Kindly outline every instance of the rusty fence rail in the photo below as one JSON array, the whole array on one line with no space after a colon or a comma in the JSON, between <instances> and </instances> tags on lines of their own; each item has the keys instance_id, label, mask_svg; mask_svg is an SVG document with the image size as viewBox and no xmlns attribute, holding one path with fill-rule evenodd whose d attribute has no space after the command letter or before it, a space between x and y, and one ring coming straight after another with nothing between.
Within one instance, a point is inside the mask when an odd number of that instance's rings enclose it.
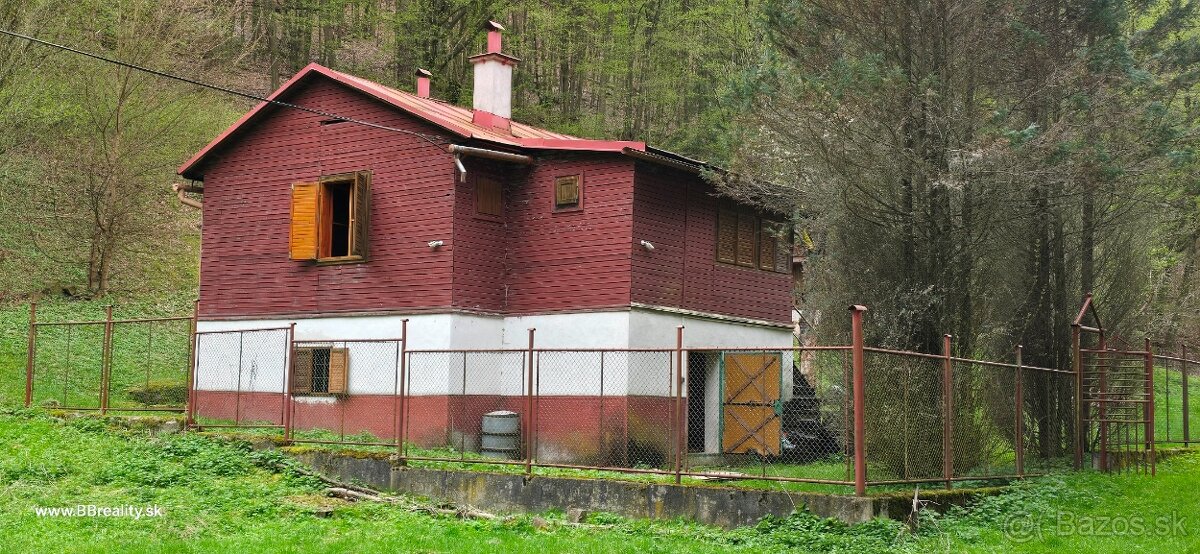
<instances>
[{"instance_id":1,"label":"rusty fence rail","mask_svg":"<svg viewBox=\"0 0 1200 554\"><path fill-rule=\"evenodd\" d=\"M866 346L863 331L863 307L853 308L850 345L685 347L685 329L679 327L673 347L634 349L541 348L532 329L524 347L486 350L415 350L408 347L406 320L395 339L297 338L296 326L179 332L195 325L191 318L73 322L31 322L28 387L30 403L106 411L183 408L183 403L137 404L128 391L149 388L168 374L185 383L188 427L262 434L285 442L367 446L391 452L400 464L471 465L530 473L537 467L661 475L666 481L799 482L856 490L923 483L951 486L963 481L1006 480L1085 467L1116 468L1132 457L1153 458L1155 444L1190 445L1195 424L1194 384L1200 365L1185 348L1114 352L1099 345L1080 346L1072 370L1024 365L1020 346L1004 362L956 356L953 337L946 336L941 353L924 353ZM1112 396L1115 379L1127 380L1129 393L1118 404ZM160 350L188 353L184 361L158 354Z\"/></svg>"},{"instance_id":2,"label":"rusty fence rail","mask_svg":"<svg viewBox=\"0 0 1200 554\"><path fill-rule=\"evenodd\" d=\"M39 406L82 411L115 412L184 412L189 389L188 377L191 366L194 316L126 319L115 319L112 306L105 307L105 319L86 321L38 321L36 304L31 303L25 381L25 406Z\"/></svg>"},{"instance_id":3,"label":"rusty fence rail","mask_svg":"<svg viewBox=\"0 0 1200 554\"><path fill-rule=\"evenodd\" d=\"M1153 356L1154 363L1155 425L1155 442L1163 445L1189 447L1200 441L1200 362L1195 351L1181 345L1173 351L1163 346L1156 347Z\"/></svg>"},{"instance_id":4,"label":"rusty fence rail","mask_svg":"<svg viewBox=\"0 0 1200 554\"><path fill-rule=\"evenodd\" d=\"M1010 362L954 357L951 337L937 354L868 347L861 336L861 311L856 313L852 344L831 346L684 347L684 329L680 328L674 348L640 349L540 348L531 329L526 347L485 350L409 350L406 323L398 339L296 340L294 327L196 333L196 378L190 412L199 428L259 428L286 441L367 446L390 450L400 464L470 465L530 472L536 467L661 475L666 481L800 482L866 491L867 487L1019 478L1073 467L1076 377L1073 371L1024 365L1016 348Z\"/></svg>"}]
</instances>

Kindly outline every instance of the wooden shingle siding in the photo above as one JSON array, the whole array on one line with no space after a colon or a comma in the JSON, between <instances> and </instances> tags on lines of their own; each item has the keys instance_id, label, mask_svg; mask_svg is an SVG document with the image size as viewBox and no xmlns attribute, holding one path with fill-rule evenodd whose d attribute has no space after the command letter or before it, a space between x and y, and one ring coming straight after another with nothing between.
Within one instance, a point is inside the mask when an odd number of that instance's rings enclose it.
<instances>
[{"instance_id":1,"label":"wooden shingle siding","mask_svg":"<svg viewBox=\"0 0 1200 554\"><path fill-rule=\"evenodd\" d=\"M259 316L292 313L322 313L450 307L451 251L432 252L425 243L438 239L451 243L454 170L444 151L417 136L345 123L321 125L322 116L283 108L260 121L228 150L220 153L205 173L205 209L203 213L200 299L200 317ZM358 170L372 171L370 215L370 259L369 263L323 266L289 260L289 239L291 184ZM442 131L322 79L284 100L394 127L435 134Z\"/></svg>"},{"instance_id":2,"label":"wooden shingle siding","mask_svg":"<svg viewBox=\"0 0 1200 554\"><path fill-rule=\"evenodd\" d=\"M505 222L504 201L500 202L498 216L480 216L478 208L481 200L477 197L476 185L479 178L495 182L500 189L501 200L505 193L503 189L507 183L511 182L510 169L503 164L481 159L468 158L464 160L470 176L467 183L453 183L455 198L453 232L453 291L452 302L455 307L492 312L504 311Z\"/></svg>"},{"instance_id":3,"label":"wooden shingle siding","mask_svg":"<svg viewBox=\"0 0 1200 554\"><path fill-rule=\"evenodd\" d=\"M633 228L635 240L650 240L655 246L655 251L634 248L632 264L632 300L638 303L678 308L701 312L786 323L790 322L791 296L791 274L718 262L718 217L726 203L715 198L713 187L694 175L638 162Z\"/></svg>"},{"instance_id":4,"label":"wooden shingle siding","mask_svg":"<svg viewBox=\"0 0 1200 554\"><path fill-rule=\"evenodd\" d=\"M718 205L709 186L694 175L637 162L619 153L531 151L537 162L528 168L476 158L464 159L470 175L495 179L502 191L484 202L486 210L500 213L481 218L474 182L460 183L452 160L443 148L416 136L349 123L321 124L323 116L279 108L248 127L226 150L213 153L205 170L199 314L204 318L249 317L383 311L464 309L517 315L534 313L627 307L634 302L786 323L790 312L790 274L758 269L766 256L752 239L761 229L738 224L720 250L729 263L717 262ZM370 172L369 196L360 196L355 223L368 229L369 257L365 263L333 265L293 260L292 184L361 171ZM333 82L317 79L281 100L405 130L445 136L443 131ZM557 177L580 175L579 209L554 211ZM776 267L790 266L790 251L776 247ZM654 252L637 245L642 239L655 244ZM444 241L441 248L429 248L429 241Z\"/></svg>"},{"instance_id":5,"label":"wooden shingle siding","mask_svg":"<svg viewBox=\"0 0 1200 554\"><path fill-rule=\"evenodd\" d=\"M630 301L630 252L632 239L633 185L633 159L618 154L572 153L540 156L536 165L524 172L527 176L522 185L514 188L508 200L507 251L506 255L507 311L514 314L573 309L589 309L627 305ZM582 209L552 213L557 176L580 175L585 187Z\"/></svg>"}]
</instances>

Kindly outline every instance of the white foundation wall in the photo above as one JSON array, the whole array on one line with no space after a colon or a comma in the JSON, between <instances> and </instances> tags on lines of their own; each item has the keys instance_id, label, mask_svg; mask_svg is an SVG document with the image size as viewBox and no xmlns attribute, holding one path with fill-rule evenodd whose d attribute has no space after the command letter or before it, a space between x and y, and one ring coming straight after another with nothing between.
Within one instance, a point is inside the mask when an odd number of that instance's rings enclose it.
<instances>
[{"instance_id":1,"label":"white foundation wall","mask_svg":"<svg viewBox=\"0 0 1200 554\"><path fill-rule=\"evenodd\" d=\"M238 370L239 334L214 332L286 327L295 321L297 341L316 341L311 346L346 346L349 350L350 367L348 388L351 394L395 394L398 356L396 343L333 343L327 341L365 339L395 339L401 336L402 320L408 319L408 351L443 350L451 352L411 352L407 372L411 395L478 394L524 395L526 352L486 352L490 350L525 350L528 346L528 328L535 328L536 350L573 350L537 353L535 389L542 395L615 396L635 395L674 396L676 326L684 324L684 347L790 348L792 343L790 330L644 309L633 310L518 316L489 316L457 313L197 322L202 337L198 345L197 388L201 390L239 390L261 392L282 392L286 370L286 333L281 341L279 331L242 334L240 376ZM783 392L786 401L791 395L792 356L783 355ZM642 351L600 352L604 349L646 349Z\"/></svg>"},{"instance_id":2,"label":"white foundation wall","mask_svg":"<svg viewBox=\"0 0 1200 554\"><path fill-rule=\"evenodd\" d=\"M756 349L764 351L781 350L793 348L794 338L790 327L776 327L648 309L635 309L630 312L630 348L658 347L653 345L671 344L672 349L677 341L677 327L683 325L683 344L685 348L704 349L736 348L741 349ZM794 356L790 352L782 354L781 375L781 394L784 401L792 399Z\"/></svg>"}]
</instances>

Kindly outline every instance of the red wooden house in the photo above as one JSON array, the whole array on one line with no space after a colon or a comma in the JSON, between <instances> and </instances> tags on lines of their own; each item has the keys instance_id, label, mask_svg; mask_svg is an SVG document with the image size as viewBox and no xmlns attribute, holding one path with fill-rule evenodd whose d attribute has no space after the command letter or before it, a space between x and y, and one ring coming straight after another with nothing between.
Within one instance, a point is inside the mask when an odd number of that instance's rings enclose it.
<instances>
[{"instance_id":1,"label":"red wooden house","mask_svg":"<svg viewBox=\"0 0 1200 554\"><path fill-rule=\"evenodd\" d=\"M429 97L428 73L418 73L415 95L311 63L180 167L182 177L204 183L199 313L200 331L273 327L295 322L298 340L397 337L401 319L409 319L409 349L493 349L525 346L527 328L537 327L539 348L672 348L676 326L684 325L689 346L791 346L791 245L783 219L721 197L699 174L706 164L638 142L582 139L511 121L511 73L519 60L502 53L499 25L489 29L487 51L471 58L476 73L471 110ZM341 368L341 375L318 386L357 396L390 391L391 383L373 383L349 361L335 358L327 364ZM198 386L219 395L221 380L202 364L197 369ZM708 430L707 449L716 449L715 429ZM703 389L688 391L703 399Z\"/></svg>"}]
</instances>

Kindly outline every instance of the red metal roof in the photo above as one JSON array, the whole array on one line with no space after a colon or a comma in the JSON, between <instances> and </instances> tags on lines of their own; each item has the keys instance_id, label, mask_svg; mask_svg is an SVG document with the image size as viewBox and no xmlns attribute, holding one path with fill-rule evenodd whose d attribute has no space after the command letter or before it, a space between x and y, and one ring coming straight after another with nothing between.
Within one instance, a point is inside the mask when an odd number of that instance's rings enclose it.
<instances>
[{"instance_id":1,"label":"red metal roof","mask_svg":"<svg viewBox=\"0 0 1200 554\"><path fill-rule=\"evenodd\" d=\"M333 70L312 62L300 71L269 96L268 100L275 100L310 75L317 74L341 83L442 128L460 137L481 140L497 144L531 149L621 152L627 149L645 152L646 143L634 141L611 141L580 138L512 121L509 132L473 124L473 110L430 98L424 98L371 81ZM189 178L200 178L201 174L198 170L207 156L224 143L242 127L257 116L271 102L261 102L179 167L178 173Z\"/></svg>"}]
</instances>

